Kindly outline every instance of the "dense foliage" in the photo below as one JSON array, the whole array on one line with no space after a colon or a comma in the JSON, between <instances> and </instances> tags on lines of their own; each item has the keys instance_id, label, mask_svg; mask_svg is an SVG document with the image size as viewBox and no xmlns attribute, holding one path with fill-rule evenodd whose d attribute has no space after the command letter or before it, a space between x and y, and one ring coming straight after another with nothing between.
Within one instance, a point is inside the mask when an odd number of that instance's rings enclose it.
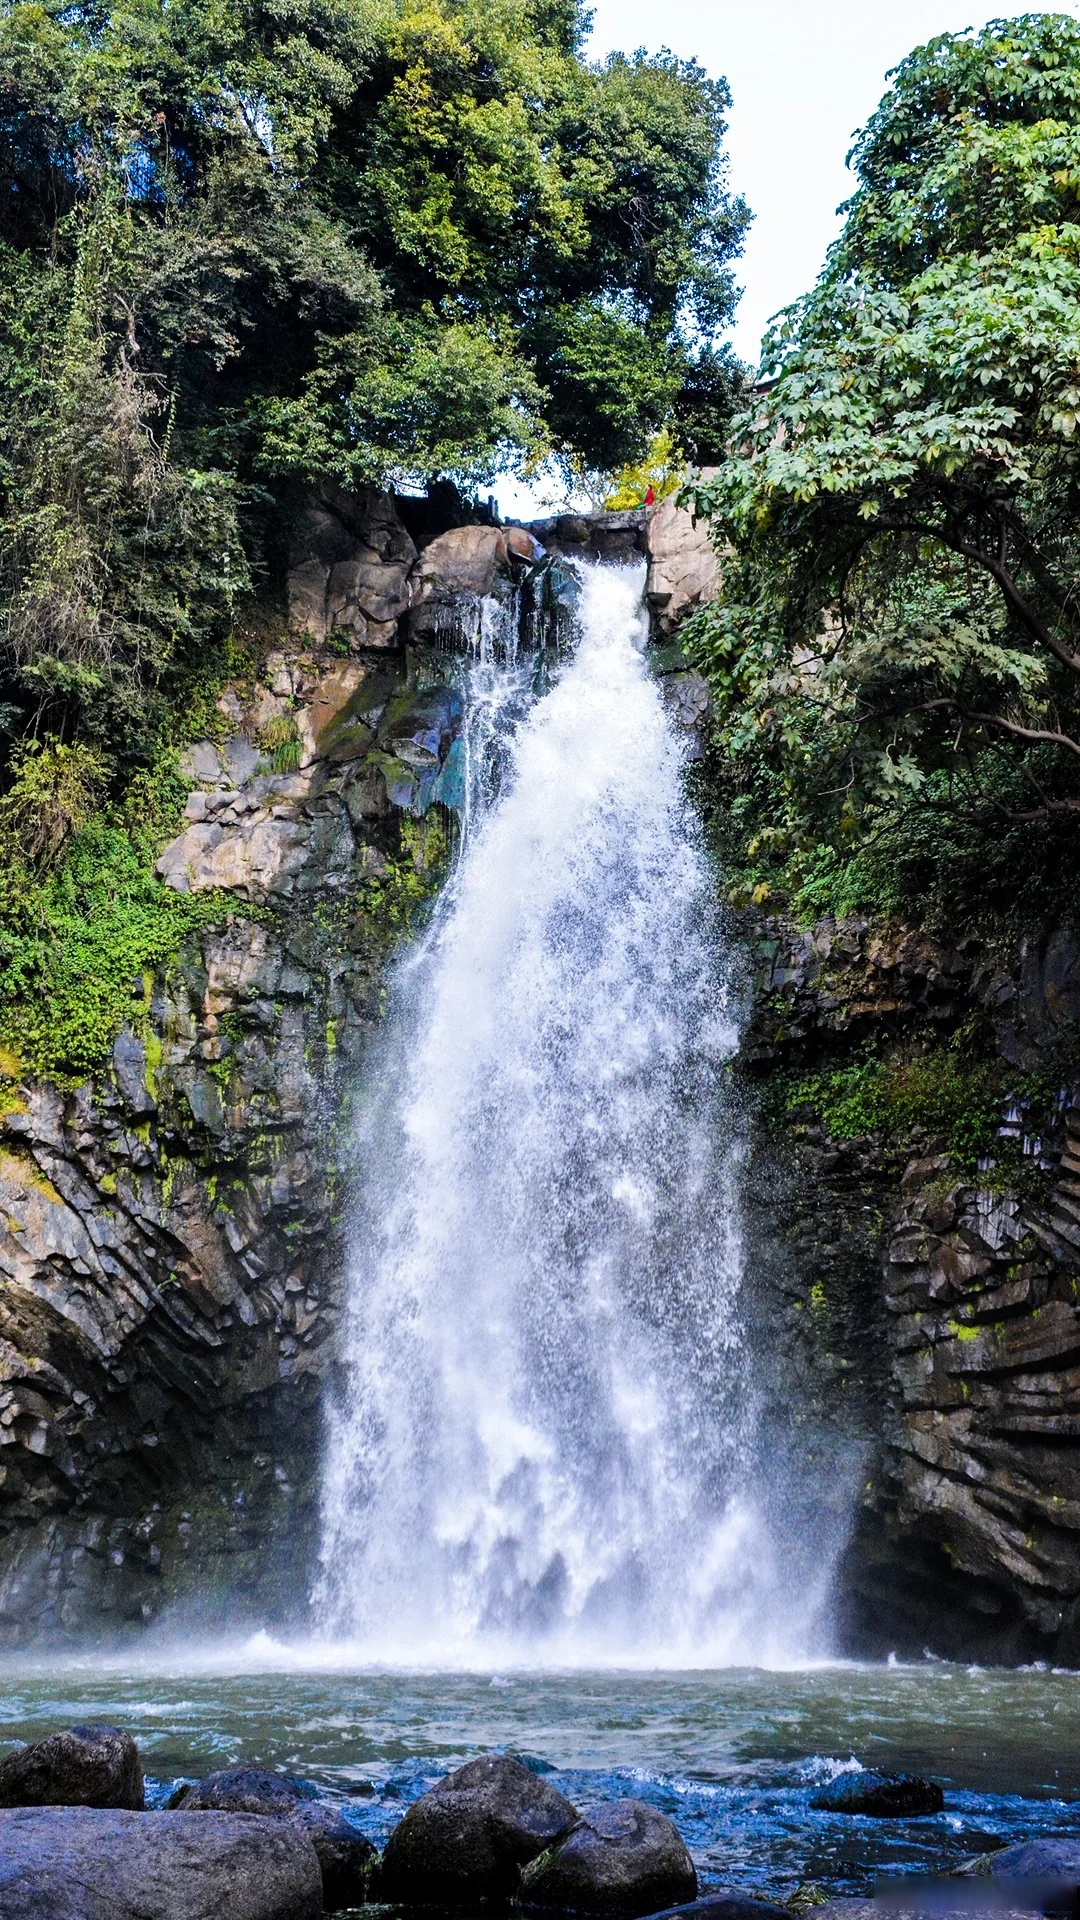
<instances>
[{"instance_id":1,"label":"dense foliage","mask_svg":"<svg viewBox=\"0 0 1080 1920\"><path fill-rule=\"evenodd\" d=\"M714 340L733 304L730 268L747 215L722 187L725 85L667 54L589 64L580 53L585 20L572 0L264 0L87 0L9 0L0 13L0 668L9 730L30 716L144 756L197 661L223 639L240 597L273 561L275 520L298 488L327 475L348 484L444 474L472 483L547 452L608 469L638 455L663 420L724 408L732 375Z\"/></svg>"},{"instance_id":2,"label":"dense foliage","mask_svg":"<svg viewBox=\"0 0 1080 1920\"><path fill-rule=\"evenodd\" d=\"M762 384L733 427L732 451L717 480L697 495L728 548L723 598L700 619L694 645L718 695L718 764L733 800L758 898L784 887L807 907L909 904L934 886L955 911L957 892L1004 899L1029 883L1055 895L1076 871L1073 820L1080 808L1080 611L1074 590L1080 543L1080 24L1057 15L1033 15L933 41L907 58L852 153L858 183L841 236L813 293L782 317L767 345Z\"/></svg>"}]
</instances>

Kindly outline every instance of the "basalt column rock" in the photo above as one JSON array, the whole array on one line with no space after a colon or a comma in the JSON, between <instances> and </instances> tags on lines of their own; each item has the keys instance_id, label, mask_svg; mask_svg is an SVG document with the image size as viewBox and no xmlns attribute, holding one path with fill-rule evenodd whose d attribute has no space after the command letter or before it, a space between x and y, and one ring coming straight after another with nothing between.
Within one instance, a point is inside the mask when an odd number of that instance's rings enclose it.
<instances>
[{"instance_id":1,"label":"basalt column rock","mask_svg":"<svg viewBox=\"0 0 1080 1920\"><path fill-rule=\"evenodd\" d=\"M758 1284L748 1315L775 1398L777 1453L790 1426L783 1408L797 1393L802 1417L791 1485L804 1484L819 1446L836 1466L851 1461L844 1546L837 1563L831 1619L841 1648L867 1655L934 1653L962 1659L1080 1663L1080 1092L1073 1079L1076 952L1063 932L991 953L975 938L953 945L914 929L850 919L799 929L772 919L760 927L757 1003L741 1049L743 1071L760 1107L744 1196ZM793 1087L857 1087L880 1063L897 1062L905 1103L889 1123L836 1138ZM981 1161L953 1146L946 1122L963 1130L972 1101L993 1102L992 1145ZM1029 1084L1043 1105L1039 1128L1026 1116Z\"/></svg>"}]
</instances>

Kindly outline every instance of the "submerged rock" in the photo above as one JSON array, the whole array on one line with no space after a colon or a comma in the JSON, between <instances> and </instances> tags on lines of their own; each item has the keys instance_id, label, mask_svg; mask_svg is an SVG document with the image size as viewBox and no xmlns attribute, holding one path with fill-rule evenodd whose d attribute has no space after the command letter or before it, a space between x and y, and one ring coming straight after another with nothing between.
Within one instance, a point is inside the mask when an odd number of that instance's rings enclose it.
<instances>
[{"instance_id":1,"label":"submerged rock","mask_svg":"<svg viewBox=\"0 0 1080 1920\"><path fill-rule=\"evenodd\" d=\"M673 1823L646 1802L626 1798L591 1808L566 1837L531 1863L522 1876L520 1901L526 1906L630 1917L649 1914L696 1900L697 1876L687 1848Z\"/></svg>"},{"instance_id":2,"label":"submerged rock","mask_svg":"<svg viewBox=\"0 0 1080 1920\"><path fill-rule=\"evenodd\" d=\"M871 1771L839 1775L829 1786L812 1795L809 1802L812 1808L827 1812L883 1818L900 1818L934 1814L943 1810L944 1793L937 1783L920 1777Z\"/></svg>"},{"instance_id":3,"label":"submerged rock","mask_svg":"<svg viewBox=\"0 0 1080 1920\"><path fill-rule=\"evenodd\" d=\"M651 1920L791 1920L791 1910L737 1890L715 1892L688 1903L664 1909L661 1913L651 1916Z\"/></svg>"},{"instance_id":4,"label":"submerged rock","mask_svg":"<svg viewBox=\"0 0 1080 1920\"><path fill-rule=\"evenodd\" d=\"M508 1756L489 1755L468 1763L421 1797L390 1835L377 1876L380 1899L427 1903L506 1897L517 1890L521 1868L570 1831L579 1816L572 1804L519 1761Z\"/></svg>"},{"instance_id":5,"label":"submerged rock","mask_svg":"<svg viewBox=\"0 0 1080 1920\"><path fill-rule=\"evenodd\" d=\"M371 1841L352 1826L334 1805L318 1800L304 1784L264 1769L241 1767L218 1771L197 1784L180 1789L169 1803L170 1807L196 1814L211 1811L248 1814L287 1821L306 1834L314 1848L322 1875L324 1905L327 1909L360 1904L366 1899L368 1874L377 1851Z\"/></svg>"},{"instance_id":6,"label":"submerged rock","mask_svg":"<svg viewBox=\"0 0 1080 1920\"><path fill-rule=\"evenodd\" d=\"M140 1810L144 1807L143 1775L137 1747L131 1736L111 1726L87 1724L57 1732L7 1757L0 1766L0 1808L59 1806Z\"/></svg>"},{"instance_id":7,"label":"submerged rock","mask_svg":"<svg viewBox=\"0 0 1080 1920\"><path fill-rule=\"evenodd\" d=\"M77 1807L35 1807L0 1813L0 1911L6 1920L159 1920L319 1920L323 1910L322 1882L314 1849L302 1830L284 1821L221 1813L150 1813Z\"/></svg>"}]
</instances>

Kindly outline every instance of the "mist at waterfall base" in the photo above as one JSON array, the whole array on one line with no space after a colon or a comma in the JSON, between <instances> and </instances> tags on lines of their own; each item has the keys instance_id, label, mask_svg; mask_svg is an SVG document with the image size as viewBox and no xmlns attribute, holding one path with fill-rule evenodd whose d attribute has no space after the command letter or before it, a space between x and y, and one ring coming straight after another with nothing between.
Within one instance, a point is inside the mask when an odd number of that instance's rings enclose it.
<instances>
[{"instance_id":1,"label":"mist at waterfall base","mask_svg":"<svg viewBox=\"0 0 1080 1920\"><path fill-rule=\"evenodd\" d=\"M809 1542L780 1532L755 1450L756 1394L740 1323L739 1132L726 1072L738 1038L736 963L717 918L717 886L684 794L684 747L647 664L638 569L584 568L576 645L550 687L532 702L536 658L492 646L497 621L480 621L480 650L465 680L466 817L463 850L428 934L397 970L384 1040L365 1076L343 1386L330 1408L317 1617L321 1633L366 1660L424 1667L512 1661L681 1667L796 1661L810 1653L829 1568L829 1528Z\"/></svg>"}]
</instances>

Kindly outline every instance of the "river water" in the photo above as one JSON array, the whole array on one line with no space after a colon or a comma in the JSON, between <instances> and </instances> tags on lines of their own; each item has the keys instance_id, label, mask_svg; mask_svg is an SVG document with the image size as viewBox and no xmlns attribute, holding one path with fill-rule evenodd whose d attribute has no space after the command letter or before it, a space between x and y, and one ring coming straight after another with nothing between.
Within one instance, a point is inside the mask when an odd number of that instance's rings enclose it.
<instances>
[{"instance_id":1,"label":"river water","mask_svg":"<svg viewBox=\"0 0 1080 1920\"><path fill-rule=\"evenodd\" d=\"M4 1740L29 1740L77 1720L105 1719L135 1734L159 1799L174 1781L244 1761L292 1771L347 1799L350 1816L378 1842L433 1778L479 1752L502 1748L530 1758L577 1802L626 1795L649 1799L675 1820L689 1843L705 1885L737 1885L783 1898L810 1881L844 1892L866 1892L878 1873L949 1870L990 1844L1039 1833L1080 1833L1080 1682L1074 1674L970 1670L931 1661L913 1666L828 1665L802 1671L382 1673L329 1665L325 1648L277 1648L263 1637L245 1647L198 1656L191 1653L42 1663L9 1660L1 1695ZM884 1822L817 1814L807 1804L814 1787L852 1760L932 1773L946 1785L946 1812L933 1818Z\"/></svg>"}]
</instances>

